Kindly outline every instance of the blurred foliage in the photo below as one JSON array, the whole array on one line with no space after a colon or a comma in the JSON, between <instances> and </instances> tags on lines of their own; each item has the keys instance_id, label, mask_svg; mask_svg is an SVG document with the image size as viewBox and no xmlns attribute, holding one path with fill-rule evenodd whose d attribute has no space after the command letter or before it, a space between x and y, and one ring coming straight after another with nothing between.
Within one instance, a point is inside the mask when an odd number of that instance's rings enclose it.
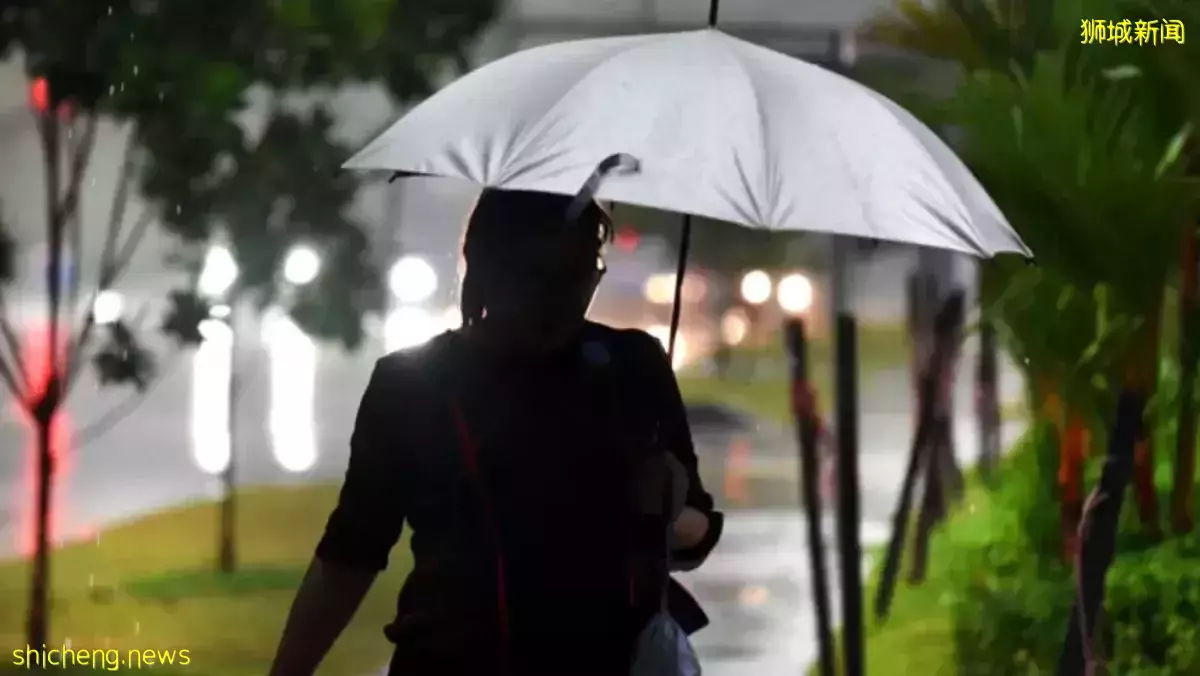
<instances>
[{"instance_id":1,"label":"blurred foliage","mask_svg":"<svg viewBox=\"0 0 1200 676\"><path fill-rule=\"evenodd\" d=\"M1158 442L1175 430L1178 369L1162 367L1163 313L1171 285L1176 283L1181 238L1196 216L1192 131L1197 120L1196 53L1192 45L1145 48L1081 44L1081 18L1197 18L1197 5L1181 0L939 0L930 4L901 0L894 11L873 21L869 32L889 42L957 65L959 84L948 97L917 91L890 92L935 127L953 131L957 150L1037 257L1037 268L1003 258L986 262L982 294L986 313L1027 375L1034 403L1054 393L1091 424L1093 450L1103 448L1120 386L1146 387ZM1055 672L1075 593L1074 575L1061 559L1059 496L1055 488L1060 448L1054 424L1041 419L1006 465L983 528L983 544L959 547L948 577L959 674L1023 674ZM1108 580L1107 617L1099 625L1110 674L1200 674L1195 647L1196 575L1179 564L1184 552L1194 552L1198 544L1194 533L1162 543L1142 540L1136 520L1126 519ZM1101 463L1093 459L1086 471L1094 477ZM1168 464L1161 463L1159 479L1171 477Z\"/></svg>"},{"instance_id":2,"label":"blurred foliage","mask_svg":"<svg viewBox=\"0 0 1200 676\"><path fill-rule=\"evenodd\" d=\"M947 600L953 619L957 673L984 676L1055 672L1076 589L1071 567L1062 561L1057 539L1059 524L1053 478L1058 456L1055 427L1043 422L1032 428L1002 467L999 485L989 497L988 522L981 524L988 536L966 545L962 539L939 592ZM1200 674L1197 629L1200 624L1200 572L1193 563L1200 552L1200 538L1194 534L1161 544L1147 540L1131 518L1123 524L1117 558L1107 578L1106 615L1101 619L1098 651L1102 651L1108 673L1153 676ZM1171 422L1164 420L1158 434L1165 437ZM1160 477L1171 475L1164 461Z\"/></svg>"},{"instance_id":3,"label":"blurred foliage","mask_svg":"<svg viewBox=\"0 0 1200 676\"><path fill-rule=\"evenodd\" d=\"M93 362L99 375L100 385L132 385L140 393L144 393L155 372L155 363L152 354L140 345L128 325L121 320L106 326L107 334L100 348L93 357Z\"/></svg>"},{"instance_id":4,"label":"blurred foliage","mask_svg":"<svg viewBox=\"0 0 1200 676\"><path fill-rule=\"evenodd\" d=\"M64 112L63 125L100 116L128 124L132 130L131 176L165 228L186 242L204 244L219 230L231 242L242 271L240 290L254 296L262 305L278 298L276 267L288 242L307 241L327 255L321 279L300 301L295 314L304 328L353 348L362 340L361 314L380 304L379 282L369 260L362 225L348 215L357 186L354 176L336 172L350 152L334 139L331 115L321 108L298 113L289 94L329 90L351 82L380 82L398 104L429 95L441 79L465 68L467 49L498 12L498 0L445 0L435 3L398 3L385 0L214 0L206 2L15 0L0 15L0 58L20 52L28 77L46 80L52 109ZM261 137L247 128L247 114L259 109L265 97L270 113Z\"/></svg>"},{"instance_id":5,"label":"blurred foliage","mask_svg":"<svg viewBox=\"0 0 1200 676\"><path fill-rule=\"evenodd\" d=\"M338 170L352 152L334 139L332 114L320 105L307 113L298 113L277 105L271 112L260 138L226 158L226 170L202 192L191 191L187 186L167 187L163 190L180 189L180 199L197 198L207 203L203 219L169 221L166 226L186 240L208 241L219 231L230 244L241 271L233 295L250 297L260 309L276 303L289 308L299 326L314 337L336 340L349 349L358 348L364 336L361 318L365 313L382 309L384 298L380 276L369 255L369 242L362 225L350 215L358 185L356 175ZM280 270L289 249L300 242L322 253L322 266L317 279L302 289L289 289L279 283ZM178 308L172 319L191 315L194 301L188 307ZM184 264L199 273L199 259Z\"/></svg>"},{"instance_id":6,"label":"blurred foliage","mask_svg":"<svg viewBox=\"0 0 1200 676\"><path fill-rule=\"evenodd\" d=\"M203 341L204 337L200 329L201 322L211 317L211 306L192 289L171 291L168 296L168 310L162 325L162 332L180 345L197 345Z\"/></svg>"},{"instance_id":7,"label":"blurred foliage","mask_svg":"<svg viewBox=\"0 0 1200 676\"><path fill-rule=\"evenodd\" d=\"M1178 103L1177 91L1194 89L1185 68L1171 65L1191 50L1091 48L1080 44L1080 16L1175 16L1184 3L1170 2L1169 8L1135 0L1119 0L1034 2L1029 0L940 0L931 4L902 0L892 11L873 20L867 32L895 45L958 64L960 84L948 98L912 90L892 92L934 126L955 131L957 149L1037 257L1040 272L1002 259L988 262L983 300L1034 386L1052 382L1093 420L1102 419L1119 379L1117 370L1141 355L1159 328L1164 288L1174 280L1182 228L1193 214L1194 188L1186 178L1190 110Z\"/></svg>"}]
</instances>

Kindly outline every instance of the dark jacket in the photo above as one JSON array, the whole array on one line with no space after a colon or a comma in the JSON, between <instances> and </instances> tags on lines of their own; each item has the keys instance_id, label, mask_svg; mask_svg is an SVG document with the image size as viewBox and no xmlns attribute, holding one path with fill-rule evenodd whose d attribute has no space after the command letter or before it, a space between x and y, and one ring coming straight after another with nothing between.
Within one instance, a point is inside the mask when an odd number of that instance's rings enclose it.
<instances>
[{"instance_id":1,"label":"dark jacket","mask_svg":"<svg viewBox=\"0 0 1200 676\"><path fill-rule=\"evenodd\" d=\"M406 521L411 525L413 568L400 595L396 620L385 632L396 645L393 673L497 673L498 663L514 665L513 674L570 673L580 676L626 674L633 638L658 606L663 587L648 583L639 562L647 560L644 523L630 513L630 468L656 445L674 453L691 477L686 504L709 514L713 525L704 543L676 557L694 564L708 556L720 535L722 519L700 481L684 407L664 352L657 340L640 331L620 331L589 322L576 340L554 354L528 361L498 360L472 347L456 331L444 334L419 350L391 354L378 362L361 404L351 444L351 457L340 499L316 552L322 560L375 570L383 569ZM689 633L703 627L708 619L687 591L673 582L667 591L671 611ZM463 444L473 446L483 487L472 482Z\"/></svg>"}]
</instances>

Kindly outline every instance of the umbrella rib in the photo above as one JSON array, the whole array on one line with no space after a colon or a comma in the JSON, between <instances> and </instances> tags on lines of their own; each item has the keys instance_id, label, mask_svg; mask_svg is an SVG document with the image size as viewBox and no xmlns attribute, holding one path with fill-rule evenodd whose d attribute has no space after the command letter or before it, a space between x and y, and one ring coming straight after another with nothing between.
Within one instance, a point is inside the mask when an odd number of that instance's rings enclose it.
<instances>
[{"instance_id":1,"label":"umbrella rib","mask_svg":"<svg viewBox=\"0 0 1200 676\"><path fill-rule=\"evenodd\" d=\"M922 205L939 220L948 225L968 242L972 250L979 252L980 256L986 258L990 256L986 246L981 245L983 239L964 196L955 186L949 175L918 135L909 133L914 137L921 152L949 190L942 193L948 192L956 197L967 227L953 224L948 216L935 210L927 203ZM910 114L900 106L881 94L867 88L872 95L871 99L878 105L883 108L885 113L902 128L906 126L891 106L897 107L905 114ZM933 131L929 130L938 142L944 142ZM957 154L953 149L948 147L951 153L957 158ZM968 176L974 177L970 170L966 169ZM918 119L916 124L922 124Z\"/></svg>"},{"instance_id":2,"label":"umbrella rib","mask_svg":"<svg viewBox=\"0 0 1200 676\"><path fill-rule=\"evenodd\" d=\"M587 67L575 82L570 86L549 106L528 125L524 131L516 136L511 145L513 149L511 157L519 157L535 139L541 138L544 134L538 133L546 119L550 117L560 104L578 90L586 80L598 70L609 63L613 56L623 54L644 44L645 40L637 40L624 49L617 50ZM498 184L506 183L513 180L530 170L536 163L526 167L510 168L506 167ZM619 153L626 149L614 149Z\"/></svg>"},{"instance_id":3,"label":"umbrella rib","mask_svg":"<svg viewBox=\"0 0 1200 676\"><path fill-rule=\"evenodd\" d=\"M753 73L733 50L729 48L730 43L723 42L727 51L733 58L747 88L758 119L759 140L766 166L762 168L766 174L763 181L767 184L766 206L773 210L778 203L777 167L774 154L770 152L767 120ZM735 153L735 162L741 179L752 199L756 217L755 222L761 225L768 225L773 223L763 211L763 201L757 193L750 189L740 158Z\"/></svg>"}]
</instances>

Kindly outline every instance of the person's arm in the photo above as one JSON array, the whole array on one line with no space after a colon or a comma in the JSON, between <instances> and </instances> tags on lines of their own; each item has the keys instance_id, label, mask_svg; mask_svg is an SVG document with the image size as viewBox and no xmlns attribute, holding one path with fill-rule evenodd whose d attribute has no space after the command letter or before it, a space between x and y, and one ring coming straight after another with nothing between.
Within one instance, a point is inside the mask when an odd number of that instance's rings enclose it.
<instances>
[{"instance_id":1,"label":"person's arm","mask_svg":"<svg viewBox=\"0 0 1200 676\"><path fill-rule=\"evenodd\" d=\"M360 405L351 442L350 461L338 502L291 608L269 676L311 676L353 616L379 572L386 568L389 553L399 538L403 525L406 488L403 484L406 477L400 466L398 435L401 431L389 419L390 411L402 410L404 403L396 398L404 383L404 374L393 368L389 357L377 363Z\"/></svg>"},{"instance_id":2,"label":"person's arm","mask_svg":"<svg viewBox=\"0 0 1200 676\"><path fill-rule=\"evenodd\" d=\"M698 472L698 463L684 404L673 370L659 342L647 334L638 332L643 340L648 357L646 366L658 406L661 441L675 460L671 463L686 476L686 491L682 509L674 522L673 567L680 570L692 570L704 562L719 540L724 525L723 514L716 510L713 498L705 489Z\"/></svg>"}]
</instances>

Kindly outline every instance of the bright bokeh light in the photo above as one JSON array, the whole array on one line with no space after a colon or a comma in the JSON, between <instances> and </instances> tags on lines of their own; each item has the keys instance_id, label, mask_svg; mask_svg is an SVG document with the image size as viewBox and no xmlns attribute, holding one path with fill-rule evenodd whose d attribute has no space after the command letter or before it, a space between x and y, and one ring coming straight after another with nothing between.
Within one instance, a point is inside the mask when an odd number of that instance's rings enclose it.
<instances>
[{"instance_id":1,"label":"bright bokeh light","mask_svg":"<svg viewBox=\"0 0 1200 676\"><path fill-rule=\"evenodd\" d=\"M764 586L755 584L744 586L739 595L739 600L742 605L750 607L760 607L766 603L770 597L769 590Z\"/></svg>"},{"instance_id":2,"label":"bright bokeh light","mask_svg":"<svg viewBox=\"0 0 1200 676\"><path fill-rule=\"evenodd\" d=\"M99 325L111 324L120 319L124 310L124 299L121 293L111 290L105 290L97 293L92 310L93 321Z\"/></svg>"},{"instance_id":3,"label":"bright bokeh light","mask_svg":"<svg viewBox=\"0 0 1200 676\"><path fill-rule=\"evenodd\" d=\"M322 263L320 254L310 246L304 245L296 245L289 251L284 261L283 274L286 281L291 284L299 286L309 284L320 274Z\"/></svg>"},{"instance_id":4,"label":"bright bokeh light","mask_svg":"<svg viewBox=\"0 0 1200 676\"><path fill-rule=\"evenodd\" d=\"M203 296L210 298L219 298L224 296L233 286L239 276L239 269L236 261L231 251L226 246L214 245L207 252L202 270L197 285L199 293Z\"/></svg>"},{"instance_id":5,"label":"bright bokeh light","mask_svg":"<svg viewBox=\"0 0 1200 676\"><path fill-rule=\"evenodd\" d=\"M307 335L284 312L272 311L264 317L264 340L268 354L270 378L268 429L273 456L280 467L289 472L305 472L314 466L318 456L314 421L315 409L315 384L318 350L315 341Z\"/></svg>"},{"instance_id":6,"label":"bright bokeh light","mask_svg":"<svg viewBox=\"0 0 1200 676\"><path fill-rule=\"evenodd\" d=\"M424 309L412 307L401 307L390 312L385 320L384 329L385 349L390 352L415 348L425 344L443 330L446 317L436 317Z\"/></svg>"},{"instance_id":7,"label":"bright bokeh light","mask_svg":"<svg viewBox=\"0 0 1200 676\"><path fill-rule=\"evenodd\" d=\"M666 273L652 275L647 278L643 288L644 296L647 301L654 304L665 305L673 303L675 279L674 275Z\"/></svg>"},{"instance_id":8,"label":"bright bokeh light","mask_svg":"<svg viewBox=\"0 0 1200 676\"><path fill-rule=\"evenodd\" d=\"M30 82L29 97L29 103L34 112L38 114L43 114L48 110L50 103L50 94L48 82L45 78L39 77Z\"/></svg>"},{"instance_id":9,"label":"bright bokeh light","mask_svg":"<svg viewBox=\"0 0 1200 676\"><path fill-rule=\"evenodd\" d=\"M676 335L674 356L672 362L673 369L678 370L682 368L687 362L689 355L688 344L681 330ZM664 350L669 349L670 334L670 330L669 326L663 325L655 325L646 329L647 333L657 339L663 346Z\"/></svg>"},{"instance_id":10,"label":"bright bokeh light","mask_svg":"<svg viewBox=\"0 0 1200 676\"><path fill-rule=\"evenodd\" d=\"M230 427L230 380L232 369L233 331L227 323L217 320L206 320L200 324L199 329L204 339L197 349L192 360L192 398L191 435L193 456L198 468L210 474L219 474L227 468L231 458Z\"/></svg>"},{"instance_id":11,"label":"bright bokeh light","mask_svg":"<svg viewBox=\"0 0 1200 676\"><path fill-rule=\"evenodd\" d=\"M770 298L772 291L772 282L770 277L765 271L755 270L745 274L741 281L740 292L744 301L753 305L759 305L765 302Z\"/></svg>"},{"instance_id":12,"label":"bright bokeh light","mask_svg":"<svg viewBox=\"0 0 1200 676\"><path fill-rule=\"evenodd\" d=\"M672 273L661 273L649 276L643 287L643 294L646 300L652 304L665 305L673 304L675 293L676 275ZM691 303L702 301L707 294L707 281L699 275L689 274L685 276L683 287L681 291L684 301Z\"/></svg>"},{"instance_id":13,"label":"bright bokeh light","mask_svg":"<svg viewBox=\"0 0 1200 676\"><path fill-rule=\"evenodd\" d=\"M437 273L431 264L423 258L416 256L407 256L398 260L391 268L388 281L391 292L400 302L409 303L420 303L426 301L436 293L438 286Z\"/></svg>"},{"instance_id":14,"label":"bright bokeh light","mask_svg":"<svg viewBox=\"0 0 1200 676\"><path fill-rule=\"evenodd\" d=\"M804 274L794 273L783 278L779 283L777 289L777 298L781 308L789 314L800 314L806 312L811 308L814 298L814 291L812 283Z\"/></svg>"},{"instance_id":15,"label":"bright bokeh light","mask_svg":"<svg viewBox=\"0 0 1200 676\"><path fill-rule=\"evenodd\" d=\"M725 313L721 322L721 332L723 341L728 345L733 346L741 344L748 335L750 327L750 321L745 311L738 309L734 309Z\"/></svg>"}]
</instances>

